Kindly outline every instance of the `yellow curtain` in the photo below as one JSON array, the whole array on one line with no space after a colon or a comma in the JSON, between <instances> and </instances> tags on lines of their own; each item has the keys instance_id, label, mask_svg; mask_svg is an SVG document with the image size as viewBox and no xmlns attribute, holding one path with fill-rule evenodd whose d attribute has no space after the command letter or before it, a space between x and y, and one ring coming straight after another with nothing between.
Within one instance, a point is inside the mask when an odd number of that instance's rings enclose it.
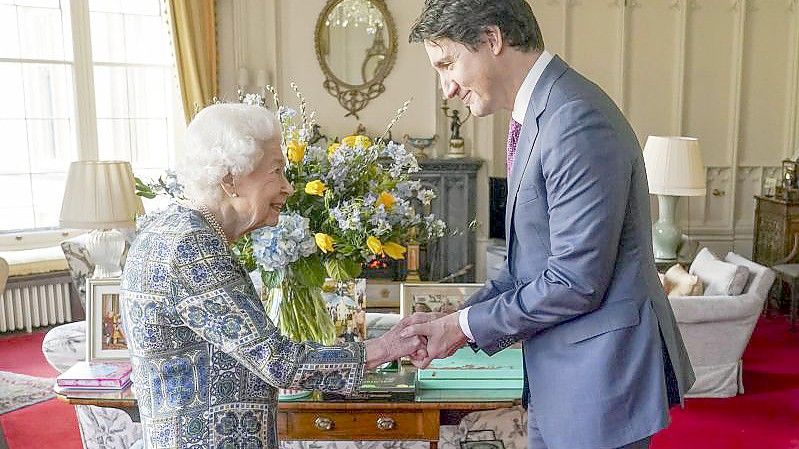
<instances>
[{"instance_id":1,"label":"yellow curtain","mask_svg":"<svg viewBox=\"0 0 799 449\"><path fill-rule=\"evenodd\" d=\"M191 119L197 110L207 105L217 94L217 56L214 0L167 0L168 7L183 106L187 124Z\"/></svg>"}]
</instances>

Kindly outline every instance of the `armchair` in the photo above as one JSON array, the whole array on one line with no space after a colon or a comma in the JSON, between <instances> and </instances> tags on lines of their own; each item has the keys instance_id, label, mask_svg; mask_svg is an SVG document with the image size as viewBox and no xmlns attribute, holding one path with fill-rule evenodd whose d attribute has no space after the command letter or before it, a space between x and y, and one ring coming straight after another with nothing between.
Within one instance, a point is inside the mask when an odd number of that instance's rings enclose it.
<instances>
[{"instance_id":1,"label":"armchair","mask_svg":"<svg viewBox=\"0 0 799 449\"><path fill-rule=\"evenodd\" d=\"M735 296L690 296L669 298L693 368L696 375L696 382L686 396L691 397L729 397L744 392L742 373L742 356L751 336L775 277L772 270L733 253L728 253L724 260L733 264L746 266L749 270L749 278L742 294Z\"/></svg>"}]
</instances>

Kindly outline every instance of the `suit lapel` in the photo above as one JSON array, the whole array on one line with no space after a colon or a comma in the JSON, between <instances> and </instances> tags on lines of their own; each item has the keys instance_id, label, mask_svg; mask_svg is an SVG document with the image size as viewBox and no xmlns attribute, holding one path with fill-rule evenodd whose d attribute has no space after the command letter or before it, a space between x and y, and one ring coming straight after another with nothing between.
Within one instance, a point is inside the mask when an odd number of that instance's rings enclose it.
<instances>
[{"instance_id":1,"label":"suit lapel","mask_svg":"<svg viewBox=\"0 0 799 449\"><path fill-rule=\"evenodd\" d=\"M523 176L532 153L533 147L539 132L538 119L545 110L554 83L568 69L568 65L556 55L545 69L535 87L524 120L517 145L516 155L508 183L508 195L506 203L506 221L505 225L508 259L510 259L512 244L512 225L517 195Z\"/></svg>"}]
</instances>

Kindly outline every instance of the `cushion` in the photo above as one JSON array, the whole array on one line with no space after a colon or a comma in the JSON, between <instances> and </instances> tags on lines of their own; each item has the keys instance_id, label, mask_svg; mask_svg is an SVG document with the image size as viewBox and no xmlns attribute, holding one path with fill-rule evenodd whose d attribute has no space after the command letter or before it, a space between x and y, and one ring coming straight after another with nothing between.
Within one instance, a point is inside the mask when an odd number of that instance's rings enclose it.
<instances>
[{"instance_id":1,"label":"cushion","mask_svg":"<svg viewBox=\"0 0 799 449\"><path fill-rule=\"evenodd\" d=\"M86 353L86 321L78 321L57 326L48 331L44 337L42 344L42 351L47 362L59 372L64 372L76 363L85 359Z\"/></svg>"},{"instance_id":2,"label":"cushion","mask_svg":"<svg viewBox=\"0 0 799 449\"><path fill-rule=\"evenodd\" d=\"M747 284L749 276L749 271L747 267L742 265L738 265L721 260L707 248L703 248L697 255L690 267L689 273L698 276L701 281L705 284L705 290L704 294L710 296L736 296L742 293Z\"/></svg>"},{"instance_id":3,"label":"cushion","mask_svg":"<svg viewBox=\"0 0 799 449\"><path fill-rule=\"evenodd\" d=\"M679 264L674 264L664 275L666 283L669 287L667 293L669 297L688 296L698 296L703 294L704 289L704 285L698 276L688 273L683 266Z\"/></svg>"},{"instance_id":4,"label":"cushion","mask_svg":"<svg viewBox=\"0 0 799 449\"><path fill-rule=\"evenodd\" d=\"M0 257L4 258L8 263L9 267L9 276L16 276L45 273L57 271L67 270L67 262L61 250L57 245L51 247L23 250L4 251L0 252Z\"/></svg>"}]
</instances>

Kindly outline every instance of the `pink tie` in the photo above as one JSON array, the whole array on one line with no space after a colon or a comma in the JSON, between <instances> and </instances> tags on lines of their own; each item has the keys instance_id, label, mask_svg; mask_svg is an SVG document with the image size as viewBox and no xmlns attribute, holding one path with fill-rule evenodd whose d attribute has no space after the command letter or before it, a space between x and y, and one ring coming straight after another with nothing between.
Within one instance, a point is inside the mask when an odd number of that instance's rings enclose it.
<instances>
[{"instance_id":1,"label":"pink tie","mask_svg":"<svg viewBox=\"0 0 799 449\"><path fill-rule=\"evenodd\" d=\"M516 155L517 145L522 125L513 119L511 119L509 126L507 146L507 176L509 180L515 156Z\"/></svg>"}]
</instances>

